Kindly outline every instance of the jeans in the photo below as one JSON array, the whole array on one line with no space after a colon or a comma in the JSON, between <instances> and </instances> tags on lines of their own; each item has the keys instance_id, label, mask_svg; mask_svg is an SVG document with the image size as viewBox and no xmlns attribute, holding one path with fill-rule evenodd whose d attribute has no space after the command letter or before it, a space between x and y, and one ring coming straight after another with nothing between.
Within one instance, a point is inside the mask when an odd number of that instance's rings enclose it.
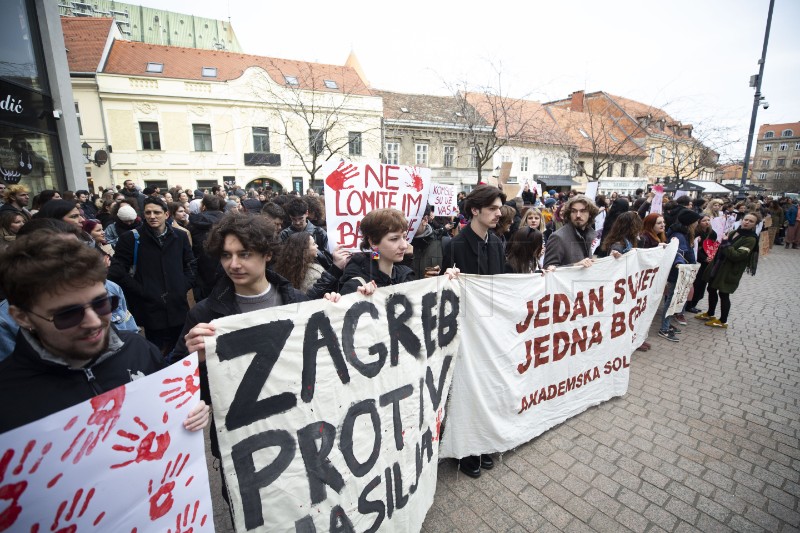
<instances>
[{"instance_id":1,"label":"jeans","mask_svg":"<svg viewBox=\"0 0 800 533\"><path fill-rule=\"evenodd\" d=\"M674 293L675 286L675 282L667 282L665 286L664 297L662 312L662 324L660 330L665 332L669 330L670 326L670 317L673 315L666 315L667 311L671 303Z\"/></svg>"}]
</instances>

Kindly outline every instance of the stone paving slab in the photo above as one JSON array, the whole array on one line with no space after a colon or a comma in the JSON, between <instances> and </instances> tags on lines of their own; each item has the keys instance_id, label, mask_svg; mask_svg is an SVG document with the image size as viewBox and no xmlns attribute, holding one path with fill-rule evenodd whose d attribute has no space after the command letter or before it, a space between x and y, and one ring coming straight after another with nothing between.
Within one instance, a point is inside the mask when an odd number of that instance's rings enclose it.
<instances>
[{"instance_id":1,"label":"stone paving slab","mask_svg":"<svg viewBox=\"0 0 800 533\"><path fill-rule=\"evenodd\" d=\"M637 532L800 532L800 319L800 252L776 247L768 257L760 260L757 277L746 275L732 299L732 310L728 330L713 329L690 317L678 344L657 337L657 327L651 328L649 340L654 349L634 353L628 394L592 408L496 459L496 467L475 480L459 474L451 460L441 462L435 499L423 526L423 532ZM210 471L217 532L232 531L216 471Z\"/></svg>"}]
</instances>

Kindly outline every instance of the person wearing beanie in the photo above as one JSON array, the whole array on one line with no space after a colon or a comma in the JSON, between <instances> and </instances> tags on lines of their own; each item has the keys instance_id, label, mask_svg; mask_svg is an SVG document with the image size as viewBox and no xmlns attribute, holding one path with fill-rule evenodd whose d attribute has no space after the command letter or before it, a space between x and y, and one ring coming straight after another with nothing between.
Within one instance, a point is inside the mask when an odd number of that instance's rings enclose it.
<instances>
[{"instance_id":1,"label":"person wearing beanie","mask_svg":"<svg viewBox=\"0 0 800 533\"><path fill-rule=\"evenodd\" d=\"M696 259L693 244L697 225L702 216L691 209L683 208L677 215L677 221L670 226L666 235L668 240L675 238L678 242L678 250L672 267L670 271L665 289L662 313L662 322L658 335L671 342L679 342L677 335L682 331L671 323L672 314L668 316L667 311L670 306L678 276L678 264L696 264ZM675 319L681 325L686 325L686 320L682 312L675 315Z\"/></svg>"},{"instance_id":2,"label":"person wearing beanie","mask_svg":"<svg viewBox=\"0 0 800 533\"><path fill-rule=\"evenodd\" d=\"M120 236L134 229L137 229L141 224L135 209L125 202L119 204L114 218L114 222L105 228L106 243L112 247L115 247Z\"/></svg>"}]
</instances>

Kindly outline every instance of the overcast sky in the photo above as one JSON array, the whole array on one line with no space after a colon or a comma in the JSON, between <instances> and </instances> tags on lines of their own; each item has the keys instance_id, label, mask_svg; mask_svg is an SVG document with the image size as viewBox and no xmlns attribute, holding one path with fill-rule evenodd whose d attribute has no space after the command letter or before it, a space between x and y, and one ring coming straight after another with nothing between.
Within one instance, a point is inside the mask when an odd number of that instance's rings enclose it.
<instances>
[{"instance_id":1,"label":"overcast sky","mask_svg":"<svg viewBox=\"0 0 800 533\"><path fill-rule=\"evenodd\" d=\"M724 127L735 144L722 150L722 160L743 158L755 90L748 87L750 75L757 74L770 0L573 0L569 2L530 0L526 3L507 0L406 0L399 2L352 0L345 2L320 1L186 0L139 0L142 5L224 20L229 18L245 53L342 65L352 48L355 52L372 87L386 90L430 94L447 94L447 86L465 80L474 86L496 83L495 67L501 72L505 93L542 101L564 98L574 90L604 91L662 108L679 121L695 124L698 137ZM776 0L762 90L771 107L759 110L757 125L800 121L800 42L796 33L800 20L800 0Z\"/></svg>"}]
</instances>

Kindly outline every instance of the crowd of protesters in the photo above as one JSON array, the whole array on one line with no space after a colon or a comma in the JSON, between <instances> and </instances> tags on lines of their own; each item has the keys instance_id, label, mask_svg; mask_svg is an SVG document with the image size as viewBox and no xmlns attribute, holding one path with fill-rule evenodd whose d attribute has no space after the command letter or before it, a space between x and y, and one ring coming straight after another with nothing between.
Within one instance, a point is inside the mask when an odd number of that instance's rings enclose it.
<instances>
[{"instance_id":1,"label":"crowd of protesters","mask_svg":"<svg viewBox=\"0 0 800 533\"><path fill-rule=\"evenodd\" d=\"M0 284L0 389L21 393L57 380L91 375L97 388L63 396L51 406L37 404L0 419L0 432L16 427L125 382L118 361L123 359L129 370L150 373L195 351L204 357L204 339L214 333L212 319L312 299L338 300L341 295L357 292L368 296L381 288L436 275L517 273L544 275L560 267L592 267L598 257L622 258L636 248L653 248L677 239L679 249L665 289L658 336L677 343L688 312L711 327L728 328L731 298L745 272L755 274L762 239L797 250L800 240L797 200L750 197L744 200L665 198L659 210L654 193L589 197L573 192L545 191L541 196L527 187L511 200L497 187L482 185L458 197L458 212L448 217L435 217L427 210L413 238L407 241L408 222L399 210L377 209L362 219L360 251L329 250L323 199L311 190L304 195L217 185L209 190L139 188L128 179L121 188L92 195L87 191L42 191L32 198L25 185L4 186L0 211ZM700 269L683 312L667 315L680 263L700 263ZM186 422L187 429L200 429L208 423L208 385L203 371L203 399ZM472 478L494 465L490 455L461 458L460 469ZM706 293L707 310L697 308ZM639 350L653 348L644 341Z\"/></svg>"}]
</instances>

